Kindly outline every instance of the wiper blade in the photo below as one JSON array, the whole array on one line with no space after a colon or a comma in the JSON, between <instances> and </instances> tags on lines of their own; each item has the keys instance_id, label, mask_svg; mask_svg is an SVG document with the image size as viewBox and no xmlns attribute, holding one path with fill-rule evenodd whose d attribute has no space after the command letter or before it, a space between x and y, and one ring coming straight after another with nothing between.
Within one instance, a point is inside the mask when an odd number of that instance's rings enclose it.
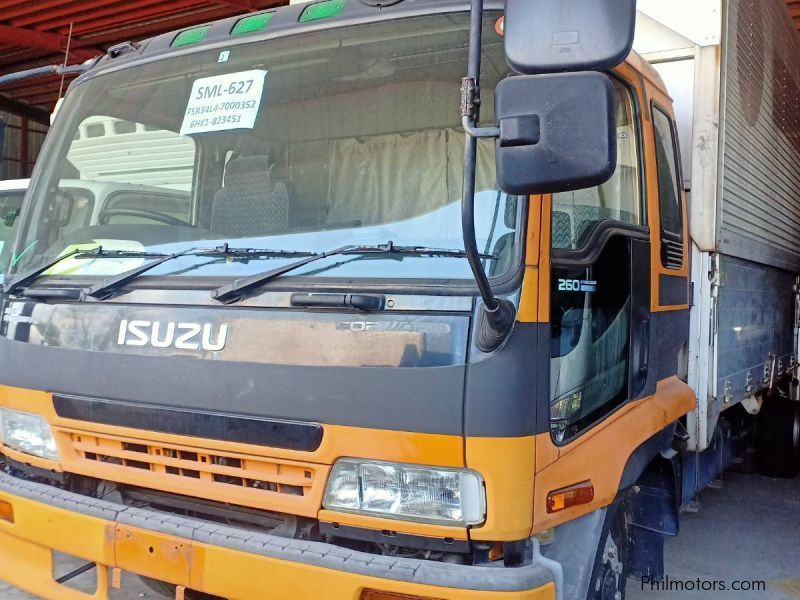
<instances>
[{"instance_id":1,"label":"wiper blade","mask_svg":"<svg viewBox=\"0 0 800 600\"><path fill-rule=\"evenodd\" d=\"M384 245L364 246L354 246L340 254L394 254L418 256L445 257L465 258L467 255L464 250L454 249L436 248L421 246L398 246L390 242ZM496 260L499 258L493 255L483 254L479 257L489 260Z\"/></svg>"},{"instance_id":2,"label":"wiper blade","mask_svg":"<svg viewBox=\"0 0 800 600\"><path fill-rule=\"evenodd\" d=\"M423 256L439 256L466 257L466 253L462 250L440 249L406 246L395 246L391 241L386 244L372 245L349 245L331 251L314 254L305 258L271 270L240 279L212 291L212 298L224 303L234 302L242 298L245 294L283 275L309 264L332 256L357 254L361 255L380 254L393 254ZM487 255L483 258L496 259L496 257Z\"/></svg>"},{"instance_id":3,"label":"wiper blade","mask_svg":"<svg viewBox=\"0 0 800 600\"><path fill-rule=\"evenodd\" d=\"M226 243L219 247L203 250L198 250L192 254L196 256L200 256L219 257L217 256L244 258L289 258L295 256L302 257L313 256L317 253L293 250L273 249L249 248L232 248Z\"/></svg>"},{"instance_id":4,"label":"wiper blade","mask_svg":"<svg viewBox=\"0 0 800 600\"><path fill-rule=\"evenodd\" d=\"M181 252L170 254L162 254L157 258L140 266L121 273L92 286L84 294L97 299L106 299L111 296L114 292L130 281L168 261L197 252L197 248L192 248ZM138 257L148 253L141 253L120 251L116 256L129 257Z\"/></svg>"},{"instance_id":5,"label":"wiper blade","mask_svg":"<svg viewBox=\"0 0 800 600\"><path fill-rule=\"evenodd\" d=\"M268 282L289 272L295 270L313 262L332 256L339 254L348 249L352 248L352 246L347 246L329 252L325 252L311 255L305 258L262 273L258 273L254 275L244 278L235 280L231 283L213 290L211 294L212 298L223 303L230 303L240 299L248 292L267 283Z\"/></svg>"},{"instance_id":6,"label":"wiper blade","mask_svg":"<svg viewBox=\"0 0 800 600\"><path fill-rule=\"evenodd\" d=\"M12 280L4 284L3 288L4 294L13 294L26 287L32 283L46 272L68 258L80 255L84 255L96 257L101 255L103 251L102 247L98 246L97 248L89 250L81 249L76 249L65 254L61 255L39 267L33 269L20 275Z\"/></svg>"}]
</instances>

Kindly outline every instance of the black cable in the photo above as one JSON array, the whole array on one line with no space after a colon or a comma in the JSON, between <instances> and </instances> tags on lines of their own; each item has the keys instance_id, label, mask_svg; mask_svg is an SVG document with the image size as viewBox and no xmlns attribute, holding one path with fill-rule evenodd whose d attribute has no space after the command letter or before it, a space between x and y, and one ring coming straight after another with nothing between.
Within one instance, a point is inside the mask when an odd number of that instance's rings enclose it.
<instances>
[{"instance_id":1,"label":"black cable","mask_svg":"<svg viewBox=\"0 0 800 600\"><path fill-rule=\"evenodd\" d=\"M55 580L56 584L63 584L95 568L96 568L96 563L88 563L74 570Z\"/></svg>"},{"instance_id":2,"label":"black cable","mask_svg":"<svg viewBox=\"0 0 800 600\"><path fill-rule=\"evenodd\" d=\"M465 162L463 186L462 211L462 227L464 242L468 260L486 309L490 313L496 312L499 308L499 302L494 296L480 258L475 234L474 211L477 155L477 139L467 133L465 144ZM467 77L473 79L476 89L480 90L480 75L482 48L483 0L472 0L470 20L470 38L468 68ZM474 119L478 119L477 112Z\"/></svg>"}]
</instances>

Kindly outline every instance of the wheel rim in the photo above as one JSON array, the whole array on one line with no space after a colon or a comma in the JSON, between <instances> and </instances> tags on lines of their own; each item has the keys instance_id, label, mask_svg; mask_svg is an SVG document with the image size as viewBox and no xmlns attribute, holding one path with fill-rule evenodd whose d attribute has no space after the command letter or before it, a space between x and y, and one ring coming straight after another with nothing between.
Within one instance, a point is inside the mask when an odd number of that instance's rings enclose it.
<instances>
[{"instance_id":1,"label":"wheel rim","mask_svg":"<svg viewBox=\"0 0 800 600\"><path fill-rule=\"evenodd\" d=\"M618 578L616 573L609 566L604 566L604 570L601 581L600 600L616 600L618 592Z\"/></svg>"},{"instance_id":2,"label":"wheel rim","mask_svg":"<svg viewBox=\"0 0 800 600\"><path fill-rule=\"evenodd\" d=\"M597 595L600 600L619 600L622 596L620 585L620 579L624 570L624 566L619 557L619 549L612 535L609 532L607 539L602 559L602 564L600 576L597 581Z\"/></svg>"}]
</instances>

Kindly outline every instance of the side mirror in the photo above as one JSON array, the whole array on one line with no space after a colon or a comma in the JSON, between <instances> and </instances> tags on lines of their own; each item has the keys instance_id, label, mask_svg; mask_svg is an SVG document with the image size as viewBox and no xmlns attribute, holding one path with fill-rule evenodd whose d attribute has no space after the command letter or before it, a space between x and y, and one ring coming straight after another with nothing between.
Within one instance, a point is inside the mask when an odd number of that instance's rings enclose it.
<instances>
[{"instance_id":1,"label":"side mirror","mask_svg":"<svg viewBox=\"0 0 800 600\"><path fill-rule=\"evenodd\" d=\"M616 121L613 86L608 76L599 72L509 77L498 84L495 95L495 111L500 134L496 144L497 182L500 188L508 194L525 195L548 193L587 188L604 183L615 173L617 156L616 139Z\"/></svg>"},{"instance_id":2,"label":"side mirror","mask_svg":"<svg viewBox=\"0 0 800 600\"><path fill-rule=\"evenodd\" d=\"M606 70L617 66L628 56L633 44L636 15L636 0L506 0L504 32L506 55L510 66L519 73L530 74L565 71Z\"/></svg>"},{"instance_id":3,"label":"side mirror","mask_svg":"<svg viewBox=\"0 0 800 600\"><path fill-rule=\"evenodd\" d=\"M495 101L496 127L479 127L477 123L480 101L483 0L471 0L470 48L467 75L462 81L461 105L463 126L466 132L462 218L465 251L483 302L475 327L475 343L482 352L496 351L507 338L516 319L516 308L510 300L495 296L483 266L475 233L474 214L477 144L478 138L496 138L497 181L500 189L515 196L586 188L604 183L614 174L617 159L614 93L610 78L598 71L611 69L623 61L632 48L635 29L636 0L506 0L504 34L507 60L514 70L525 75L506 79L497 87Z\"/></svg>"}]
</instances>

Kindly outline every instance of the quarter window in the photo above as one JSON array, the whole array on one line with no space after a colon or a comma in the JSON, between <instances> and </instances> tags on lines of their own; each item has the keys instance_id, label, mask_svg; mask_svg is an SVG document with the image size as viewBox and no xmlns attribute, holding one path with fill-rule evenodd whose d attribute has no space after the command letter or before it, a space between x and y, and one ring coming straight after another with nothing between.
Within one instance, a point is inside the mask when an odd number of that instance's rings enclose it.
<instances>
[{"instance_id":1,"label":"quarter window","mask_svg":"<svg viewBox=\"0 0 800 600\"><path fill-rule=\"evenodd\" d=\"M683 237L682 233L683 223L678 165L677 150L672 120L659 108L653 107L653 117L657 170L658 174L659 201L661 229L661 255L662 263L666 268L677 269L681 268L683 261Z\"/></svg>"}]
</instances>

